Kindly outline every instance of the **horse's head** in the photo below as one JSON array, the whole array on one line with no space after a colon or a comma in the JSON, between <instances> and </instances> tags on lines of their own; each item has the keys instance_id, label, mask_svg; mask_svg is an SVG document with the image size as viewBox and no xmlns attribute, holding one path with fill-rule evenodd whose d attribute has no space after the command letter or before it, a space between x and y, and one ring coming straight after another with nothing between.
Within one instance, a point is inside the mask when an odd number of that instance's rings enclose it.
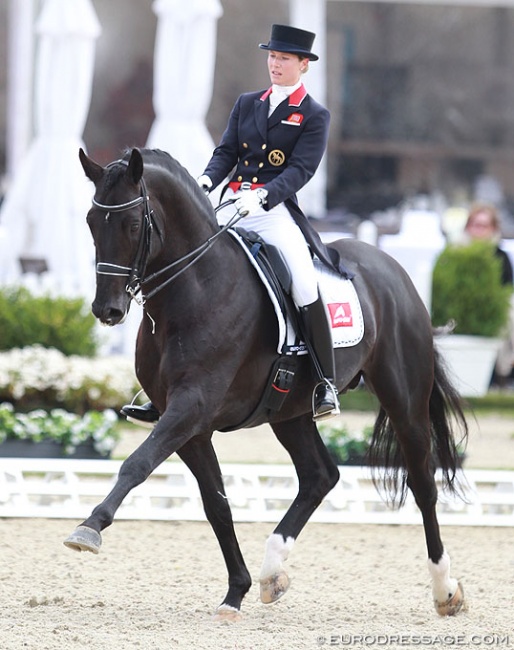
<instances>
[{"instance_id":1,"label":"horse's head","mask_svg":"<svg viewBox=\"0 0 514 650\"><path fill-rule=\"evenodd\" d=\"M116 161L104 167L95 162L80 149L79 155L81 163L86 175L95 185L95 193L92 207L87 216L87 221L93 237L96 251L97 275L96 294L92 307L93 314L103 323L111 326L123 322L128 312L133 291L137 290L139 283L144 272L150 250L151 217L143 176L143 159L139 149L133 149L128 159Z\"/></svg>"}]
</instances>

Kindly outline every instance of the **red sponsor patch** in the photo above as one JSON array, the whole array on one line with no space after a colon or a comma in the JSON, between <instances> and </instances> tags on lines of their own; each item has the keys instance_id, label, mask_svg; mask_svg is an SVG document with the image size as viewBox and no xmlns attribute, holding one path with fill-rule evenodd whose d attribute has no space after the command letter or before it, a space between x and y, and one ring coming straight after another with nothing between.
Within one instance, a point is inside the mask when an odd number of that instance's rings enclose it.
<instances>
[{"instance_id":1,"label":"red sponsor patch","mask_svg":"<svg viewBox=\"0 0 514 650\"><path fill-rule=\"evenodd\" d=\"M330 312L332 328L343 327L349 327L353 326L353 318L350 303L328 303L329 312Z\"/></svg>"},{"instance_id":2,"label":"red sponsor patch","mask_svg":"<svg viewBox=\"0 0 514 650\"><path fill-rule=\"evenodd\" d=\"M291 122L300 125L303 120L304 116L302 114L298 113L292 113L287 119L288 122Z\"/></svg>"}]
</instances>

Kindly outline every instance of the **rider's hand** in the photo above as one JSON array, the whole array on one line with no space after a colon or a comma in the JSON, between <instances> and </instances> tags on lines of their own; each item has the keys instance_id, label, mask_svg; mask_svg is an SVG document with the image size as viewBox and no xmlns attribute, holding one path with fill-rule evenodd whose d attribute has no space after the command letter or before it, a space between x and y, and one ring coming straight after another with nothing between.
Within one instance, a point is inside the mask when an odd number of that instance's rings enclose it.
<instances>
[{"instance_id":1,"label":"rider's hand","mask_svg":"<svg viewBox=\"0 0 514 650\"><path fill-rule=\"evenodd\" d=\"M209 192L211 189L213 184L211 179L206 175L204 174L197 178L197 183L202 190L203 190L205 194L209 194Z\"/></svg>"},{"instance_id":2,"label":"rider's hand","mask_svg":"<svg viewBox=\"0 0 514 650\"><path fill-rule=\"evenodd\" d=\"M268 193L264 188L260 188L253 190L247 190L242 192L234 204L238 212L241 217L251 216L259 211L266 202L266 198Z\"/></svg>"}]
</instances>

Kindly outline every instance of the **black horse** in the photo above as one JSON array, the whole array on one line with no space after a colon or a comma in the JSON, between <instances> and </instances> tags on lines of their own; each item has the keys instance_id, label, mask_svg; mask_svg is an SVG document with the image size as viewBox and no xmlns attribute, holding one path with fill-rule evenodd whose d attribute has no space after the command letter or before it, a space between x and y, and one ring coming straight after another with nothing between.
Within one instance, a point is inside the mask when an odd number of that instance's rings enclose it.
<instances>
[{"instance_id":1,"label":"black horse","mask_svg":"<svg viewBox=\"0 0 514 650\"><path fill-rule=\"evenodd\" d=\"M80 150L80 159L86 175L96 185L93 206L86 217L96 246L97 288L92 310L100 322L112 326L123 322L133 297L141 290L145 311L137 338L136 369L138 380L162 416L149 436L122 464L117 482L108 496L64 543L72 549L99 552L102 530L111 524L121 503L130 490L144 481L158 465L176 452L197 478L207 517L219 541L228 571L228 591L216 613L219 618L236 618L252 582L237 541L218 462L211 440L213 431L227 429L245 420L260 400L277 354L277 323L270 299L239 244L218 226L212 206L187 171L163 151L131 149L123 159L102 167ZM365 326L363 341L352 347L336 350L338 391L354 388L362 377L381 405L374 431L371 457L390 468L386 480L400 503L410 487L423 518L436 611L443 616L457 613L464 602L461 586L450 574L450 561L441 541L436 512L435 456L442 469L446 486L455 491L458 456L451 426L457 424L465 437L468 432L459 397L446 376L434 347L431 320L408 275L393 259L373 247L353 240L342 240L334 244L354 276L353 280L361 302ZM316 380L308 357L300 357L293 388L280 411L269 419L273 432L292 458L299 480L299 491L292 505L267 541L260 578L261 600L268 603L279 599L290 585L282 565L301 531L326 494L336 485L340 474L321 439L311 415L311 393Z\"/></svg>"}]
</instances>

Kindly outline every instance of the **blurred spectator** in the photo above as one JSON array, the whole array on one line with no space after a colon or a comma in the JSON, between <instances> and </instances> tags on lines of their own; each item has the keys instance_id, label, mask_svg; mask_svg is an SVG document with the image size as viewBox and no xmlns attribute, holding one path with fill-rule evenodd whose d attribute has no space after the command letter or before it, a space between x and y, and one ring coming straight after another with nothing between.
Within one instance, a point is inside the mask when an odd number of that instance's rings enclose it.
<instances>
[{"instance_id":1,"label":"blurred spectator","mask_svg":"<svg viewBox=\"0 0 514 650\"><path fill-rule=\"evenodd\" d=\"M501 225L497 210L494 206L484 203L476 203L470 208L464 230L464 236L468 241L477 240L488 240L496 244L495 253L500 259L502 264L502 274L501 278L502 284L513 284L513 269L508 254L498 246L501 238Z\"/></svg>"},{"instance_id":2,"label":"blurred spectator","mask_svg":"<svg viewBox=\"0 0 514 650\"><path fill-rule=\"evenodd\" d=\"M476 203L470 209L464 230L464 240L469 242L475 240L489 240L495 244L495 255L501 260L501 284L513 285L513 269L508 254L498 245L501 238L501 225L497 210L493 205L485 203ZM510 378L513 369L514 359L514 297L511 302L509 329L500 349L496 363L494 379L499 386L505 386Z\"/></svg>"}]
</instances>

